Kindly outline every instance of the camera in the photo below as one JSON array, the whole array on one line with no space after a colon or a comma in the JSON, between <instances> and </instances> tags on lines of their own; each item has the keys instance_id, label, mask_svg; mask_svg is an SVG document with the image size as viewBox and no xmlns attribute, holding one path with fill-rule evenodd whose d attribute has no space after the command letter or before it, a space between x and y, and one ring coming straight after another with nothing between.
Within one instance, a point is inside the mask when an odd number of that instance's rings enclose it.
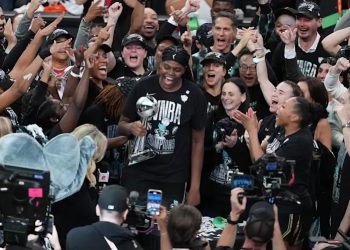
<instances>
[{"instance_id":1,"label":"camera","mask_svg":"<svg viewBox=\"0 0 350 250\"><path fill-rule=\"evenodd\" d=\"M225 136L229 136L232 134L233 130L237 128L238 124L234 121L232 120L228 117L227 117L218 121L215 126L214 135L215 141L220 141L224 140Z\"/></svg>"},{"instance_id":2,"label":"camera","mask_svg":"<svg viewBox=\"0 0 350 250\"><path fill-rule=\"evenodd\" d=\"M293 193L288 191L288 188L294 184L294 169L295 161L291 160L287 160L274 154L264 154L255 164L250 167L250 173L249 175L234 171L231 177L231 187L235 188L239 187L244 189L244 194L239 194L239 199L242 200L244 195L249 198L259 200L265 200L272 204L276 202L276 200L281 200L301 204ZM283 193L283 195L279 194Z\"/></svg>"},{"instance_id":3,"label":"camera","mask_svg":"<svg viewBox=\"0 0 350 250\"><path fill-rule=\"evenodd\" d=\"M343 57L349 60L350 58L350 46L346 45L344 46L342 46L340 50L337 52L336 57L338 59L342 57Z\"/></svg>"},{"instance_id":4,"label":"camera","mask_svg":"<svg viewBox=\"0 0 350 250\"><path fill-rule=\"evenodd\" d=\"M27 235L34 232L35 224L35 220L46 221L48 217L50 208L49 187L50 189L50 175L49 171L38 170L34 169L26 169L8 165L4 166L0 166L0 221L2 225L3 235L5 243L11 245L25 246L27 242Z\"/></svg>"}]
</instances>

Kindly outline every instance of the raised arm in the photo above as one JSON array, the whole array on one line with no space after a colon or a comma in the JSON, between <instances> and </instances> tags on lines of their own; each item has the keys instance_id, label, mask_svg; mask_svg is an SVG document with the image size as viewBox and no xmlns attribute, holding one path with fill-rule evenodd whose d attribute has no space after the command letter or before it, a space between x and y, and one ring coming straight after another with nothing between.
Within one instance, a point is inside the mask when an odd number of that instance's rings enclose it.
<instances>
[{"instance_id":1,"label":"raised arm","mask_svg":"<svg viewBox=\"0 0 350 250\"><path fill-rule=\"evenodd\" d=\"M270 81L268 77L268 73L265 58L265 49L263 45L263 41L261 35L257 35L256 49L255 56L256 56L257 64L257 76L258 80L261 90L262 91L266 102L270 105L271 105L271 98L273 93L275 89L275 87Z\"/></svg>"},{"instance_id":2,"label":"raised arm","mask_svg":"<svg viewBox=\"0 0 350 250\"><path fill-rule=\"evenodd\" d=\"M325 79L324 84L329 94L333 97L339 101L341 101L342 98L344 94L347 90L345 86L340 83L339 79L340 73L346 70L350 67L350 63L347 59L343 58L339 58L334 66L330 67L328 74L327 74Z\"/></svg>"},{"instance_id":3,"label":"raised arm","mask_svg":"<svg viewBox=\"0 0 350 250\"><path fill-rule=\"evenodd\" d=\"M63 17L63 15L61 15L58 17L51 23L44 28L37 31L32 41L27 47L18 60L14 67L10 73L11 78L16 78L23 74L24 69L30 65L34 59L38 51L46 36L50 35L56 28L58 24L62 21ZM35 24L35 28L31 27L35 30L32 30L34 33L37 26ZM37 23L39 29L40 27L40 22Z\"/></svg>"},{"instance_id":4,"label":"raised arm","mask_svg":"<svg viewBox=\"0 0 350 250\"><path fill-rule=\"evenodd\" d=\"M86 67L83 74L76 89L71 103L70 103L66 113L64 115L59 122L60 129L64 133L68 133L74 130L77 125L82 111L85 105L88 93L89 83L90 71L94 62L95 58L89 58L85 60ZM83 51L79 52L83 54Z\"/></svg>"},{"instance_id":5,"label":"raised arm","mask_svg":"<svg viewBox=\"0 0 350 250\"><path fill-rule=\"evenodd\" d=\"M286 77L287 79L295 82L299 81L300 78L304 77L303 73L301 72L299 67L297 64L295 45L295 41L297 32L296 28L292 29L291 27L285 25L285 29L282 33L281 31L280 37L281 39L285 45L284 52L285 65Z\"/></svg>"},{"instance_id":6,"label":"raised arm","mask_svg":"<svg viewBox=\"0 0 350 250\"><path fill-rule=\"evenodd\" d=\"M225 226L224 230L223 230L217 243L217 247L228 247L233 248L234 244L235 244L237 228L237 224L240 218L240 215L244 212L246 208L247 198L245 197L244 196L241 204L238 200L238 195L245 192L242 188L236 188L232 190L231 191L231 196L230 200L231 206L231 211L229 215L229 219L234 223L227 223Z\"/></svg>"},{"instance_id":7,"label":"raised arm","mask_svg":"<svg viewBox=\"0 0 350 250\"><path fill-rule=\"evenodd\" d=\"M330 55L335 56L341 47L340 45L343 41L347 40L350 36L350 27L346 28L345 28L332 33L323 39L322 42L323 47Z\"/></svg>"},{"instance_id":8,"label":"raised arm","mask_svg":"<svg viewBox=\"0 0 350 250\"><path fill-rule=\"evenodd\" d=\"M133 9L131 17L131 23L130 28L128 32L129 34L136 33L140 33L143 24L144 16L144 5L142 4L137 0L124 0L124 3L128 6Z\"/></svg>"}]
</instances>

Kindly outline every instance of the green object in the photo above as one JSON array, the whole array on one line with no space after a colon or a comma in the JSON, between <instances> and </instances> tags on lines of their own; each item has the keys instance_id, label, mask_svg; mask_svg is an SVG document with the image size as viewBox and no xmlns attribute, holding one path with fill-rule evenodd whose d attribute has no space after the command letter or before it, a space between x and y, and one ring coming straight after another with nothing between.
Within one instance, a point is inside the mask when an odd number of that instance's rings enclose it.
<instances>
[{"instance_id":1,"label":"green object","mask_svg":"<svg viewBox=\"0 0 350 250\"><path fill-rule=\"evenodd\" d=\"M340 17L338 13L334 13L334 14L329 15L322 18L322 28L324 28L324 29L332 26L336 25L336 24ZM343 10L342 14L344 15L348 10Z\"/></svg>"},{"instance_id":2,"label":"green object","mask_svg":"<svg viewBox=\"0 0 350 250\"><path fill-rule=\"evenodd\" d=\"M199 26L198 18L197 16L193 16L189 18L188 24L190 28L191 31L196 30L197 30Z\"/></svg>"},{"instance_id":3,"label":"green object","mask_svg":"<svg viewBox=\"0 0 350 250\"><path fill-rule=\"evenodd\" d=\"M215 227L222 229L225 227L226 219L222 217L218 216L219 217L215 217L213 220L213 223Z\"/></svg>"}]
</instances>

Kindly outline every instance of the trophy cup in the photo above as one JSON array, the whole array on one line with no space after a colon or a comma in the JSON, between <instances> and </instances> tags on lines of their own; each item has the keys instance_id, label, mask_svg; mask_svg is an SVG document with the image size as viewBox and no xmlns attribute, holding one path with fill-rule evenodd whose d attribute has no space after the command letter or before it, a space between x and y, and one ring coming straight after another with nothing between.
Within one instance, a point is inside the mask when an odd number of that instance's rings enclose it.
<instances>
[{"instance_id":1,"label":"trophy cup","mask_svg":"<svg viewBox=\"0 0 350 250\"><path fill-rule=\"evenodd\" d=\"M152 95L147 94L146 96L140 97L136 103L137 112L141 119L143 125L147 130L147 125L148 119L155 115L158 109L157 101ZM146 160L154 157L156 154L151 148L145 149L145 136L137 136L134 140L134 144L132 152L129 156L129 166Z\"/></svg>"}]
</instances>

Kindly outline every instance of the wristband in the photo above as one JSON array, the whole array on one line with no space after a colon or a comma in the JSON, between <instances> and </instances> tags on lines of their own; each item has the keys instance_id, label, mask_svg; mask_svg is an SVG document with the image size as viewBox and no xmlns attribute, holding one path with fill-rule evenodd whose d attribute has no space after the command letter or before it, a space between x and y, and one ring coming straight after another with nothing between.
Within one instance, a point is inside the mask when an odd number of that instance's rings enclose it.
<instances>
[{"instance_id":1,"label":"wristband","mask_svg":"<svg viewBox=\"0 0 350 250\"><path fill-rule=\"evenodd\" d=\"M254 56L253 61L256 65L257 64L260 62L265 61L265 56L259 58L255 57Z\"/></svg>"},{"instance_id":2,"label":"wristband","mask_svg":"<svg viewBox=\"0 0 350 250\"><path fill-rule=\"evenodd\" d=\"M227 219L227 223L231 225L237 225L239 221L239 219L235 221L232 221L230 217L230 215L228 215Z\"/></svg>"},{"instance_id":3,"label":"wristband","mask_svg":"<svg viewBox=\"0 0 350 250\"><path fill-rule=\"evenodd\" d=\"M39 53L38 55L44 60L45 58L51 55L50 49L46 47L47 48L42 49Z\"/></svg>"},{"instance_id":4,"label":"wristband","mask_svg":"<svg viewBox=\"0 0 350 250\"><path fill-rule=\"evenodd\" d=\"M71 76L76 78L80 78L80 74L77 74L72 71L74 70L71 70L70 74Z\"/></svg>"}]
</instances>

